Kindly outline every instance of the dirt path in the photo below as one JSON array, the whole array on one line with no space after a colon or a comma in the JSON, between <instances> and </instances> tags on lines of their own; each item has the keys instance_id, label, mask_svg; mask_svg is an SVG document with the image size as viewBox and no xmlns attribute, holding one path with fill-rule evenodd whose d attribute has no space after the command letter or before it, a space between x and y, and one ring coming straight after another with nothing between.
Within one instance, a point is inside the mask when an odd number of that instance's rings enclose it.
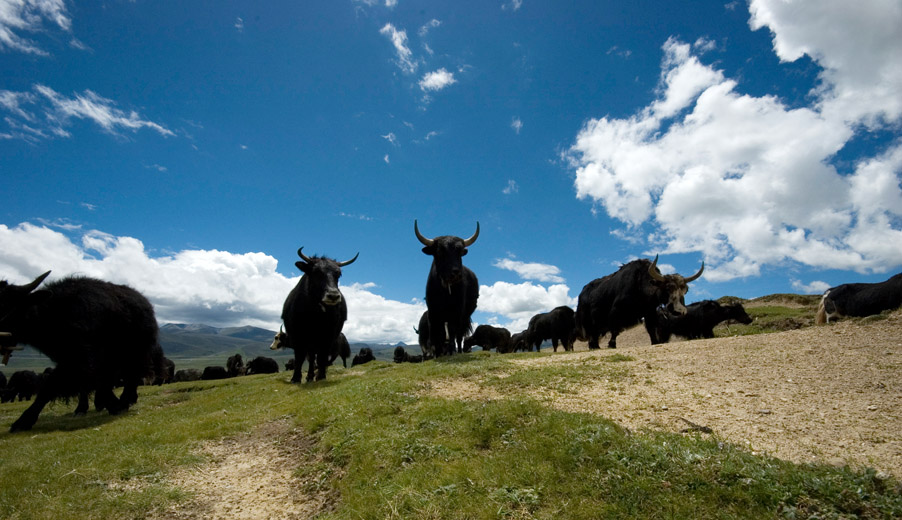
<instances>
[{"instance_id":1,"label":"dirt path","mask_svg":"<svg viewBox=\"0 0 902 520\"><path fill-rule=\"evenodd\" d=\"M617 363L628 368L629 375L623 380L590 379L580 386L575 393L564 393L545 387L538 392L539 398L557 409L600 414L635 430L650 428L679 431L689 426L681 418L710 428L717 437L762 453L797 462L814 461L872 467L902 479L902 313L898 311L885 320L864 324L847 322L780 333L673 343L652 347L642 326L618 336L618 349L567 353L514 361L522 366L540 366L548 363L580 365L605 363L603 358L617 354L629 356L633 360ZM471 380L462 385L455 381L435 382L432 392L447 397L479 399L504 397L474 385Z\"/></svg>"},{"instance_id":2,"label":"dirt path","mask_svg":"<svg viewBox=\"0 0 902 520\"><path fill-rule=\"evenodd\" d=\"M150 519L256 520L260 519L285 520L310 518L332 508L336 499L335 493L324 486L316 486L321 476L316 470L318 458L312 439L291 428L287 419L267 424L249 434L205 445L201 451L212 460L208 463L178 472L169 479L172 484L194 494L194 498L174 505L153 515ZM296 472L303 465L313 469L300 478Z\"/></svg>"}]
</instances>

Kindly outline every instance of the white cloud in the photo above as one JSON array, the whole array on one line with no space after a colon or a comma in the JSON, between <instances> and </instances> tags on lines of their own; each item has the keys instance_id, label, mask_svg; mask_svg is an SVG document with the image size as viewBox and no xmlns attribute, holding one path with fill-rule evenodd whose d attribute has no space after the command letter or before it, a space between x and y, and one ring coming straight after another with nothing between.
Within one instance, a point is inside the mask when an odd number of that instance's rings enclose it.
<instances>
[{"instance_id":1,"label":"white cloud","mask_svg":"<svg viewBox=\"0 0 902 520\"><path fill-rule=\"evenodd\" d=\"M45 56L50 55L35 44L36 43L17 34L22 32L31 33L43 32L45 23L55 24L59 29L67 32L71 30L71 21L63 0L0 0L0 51L7 49L36 55Z\"/></svg>"},{"instance_id":2,"label":"white cloud","mask_svg":"<svg viewBox=\"0 0 902 520\"><path fill-rule=\"evenodd\" d=\"M413 58L412 53L407 44L408 40L406 31L396 29L391 23L387 23L379 32L388 37L395 49L398 59L397 63L403 72L408 73L414 73L418 67L418 63Z\"/></svg>"},{"instance_id":3,"label":"white cloud","mask_svg":"<svg viewBox=\"0 0 902 520\"><path fill-rule=\"evenodd\" d=\"M393 8L397 6L398 2L398 0L385 0L385 6L388 8Z\"/></svg>"},{"instance_id":4,"label":"white cloud","mask_svg":"<svg viewBox=\"0 0 902 520\"><path fill-rule=\"evenodd\" d=\"M549 311L558 306L567 305L575 309L577 301L569 296L569 287L563 284L556 284L546 287L528 282L517 284L499 281L490 286L481 285L477 311L500 315L510 320L504 326L513 333L525 329L530 318L536 314Z\"/></svg>"},{"instance_id":5,"label":"white cloud","mask_svg":"<svg viewBox=\"0 0 902 520\"><path fill-rule=\"evenodd\" d=\"M512 11L516 11L520 9L522 6L523 0L511 0L511 2L509 3L502 4L502 9L504 10L511 9Z\"/></svg>"},{"instance_id":6,"label":"white cloud","mask_svg":"<svg viewBox=\"0 0 902 520\"><path fill-rule=\"evenodd\" d=\"M131 286L143 293L154 305L158 322L204 323L215 326L255 325L273 330L278 329L284 299L297 282L301 273L289 278L277 272L278 260L264 253L236 253L214 250L185 250L165 256L151 256L140 240L125 236L115 236L99 231L83 231L70 227L73 238L47 227L24 223L12 228L0 224L0 270L11 283L24 283L51 269L51 280L70 274L81 274ZM344 330L349 339L370 342L391 342L400 341L416 345L416 336L413 330L426 306L420 302L406 303L388 300L372 291L374 284L352 284L341 288L349 306L349 317Z\"/></svg>"},{"instance_id":7,"label":"white cloud","mask_svg":"<svg viewBox=\"0 0 902 520\"><path fill-rule=\"evenodd\" d=\"M519 192L519 187L515 180L510 179L506 186L502 191L503 193L507 195Z\"/></svg>"},{"instance_id":8,"label":"white cloud","mask_svg":"<svg viewBox=\"0 0 902 520\"><path fill-rule=\"evenodd\" d=\"M802 294L815 295L822 294L831 287L828 283L821 281L814 281L808 284L805 284L799 280L792 280L792 285L793 289Z\"/></svg>"},{"instance_id":9,"label":"white cloud","mask_svg":"<svg viewBox=\"0 0 902 520\"><path fill-rule=\"evenodd\" d=\"M846 7L831 9L829 1L806 4L803 10L810 16L790 16L781 5L752 1L753 27L767 25L775 32L775 48L782 59L794 59L806 52L825 67L812 107L789 108L774 96L755 97L738 93L739 85L693 55L692 46L670 38L664 45L661 79L655 100L629 119L592 119L580 130L569 156L576 171L577 198L594 200L611 216L633 229L652 226L649 242L666 253L701 251L707 260L706 279L713 281L758 275L762 266L793 261L820 268L852 269L861 272L883 272L899 265L902 258L902 142L897 141L878 157L860 159L853 172L840 172L829 162L856 134L902 116L902 73L896 57L902 53L897 27L902 23L902 6L886 10L885 16L895 22L876 24L876 34L858 39L862 19L871 19L871 15L856 15L847 28L841 17ZM845 45L860 53L865 65L853 65L854 58L845 56ZM853 107L844 103L851 95L858 103ZM891 89L895 93L893 101L884 96ZM856 7L871 12L870 4ZM892 26L892 38L883 28Z\"/></svg>"},{"instance_id":10,"label":"white cloud","mask_svg":"<svg viewBox=\"0 0 902 520\"><path fill-rule=\"evenodd\" d=\"M116 107L116 103L89 90L71 97L63 96L45 85L34 85L34 92L22 92L0 91L0 107L11 113L5 120L10 130L6 137L32 141L53 137L69 137L68 128L72 119L88 120L95 123L108 133L115 134L123 130L137 131L144 128L151 129L164 136L175 136L173 132L158 123L144 119L135 111L126 112Z\"/></svg>"},{"instance_id":11,"label":"white cloud","mask_svg":"<svg viewBox=\"0 0 902 520\"><path fill-rule=\"evenodd\" d=\"M527 263L507 258L505 259L497 259L493 265L498 268L512 271L518 274L522 279L529 280L535 280L541 282L562 283L566 280L560 276L560 269L553 265L537 263Z\"/></svg>"},{"instance_id":12,"label":"white cloud","mask_svg":"<svg viewBox=\"0 0 902 520\"><path fill-rule=\"evenodd\" d=\"M427 73L423 77L418 84L423 91L439 91L452 84L456 83L453 73L449 72L444 68L439 69L439 70Z\"/></svg>"},{"instance_id":13,"label":"white cloud","mask_svg":"<svg viewBox=\"0 0 902 520\"><path fill-rule=\"evenodd\" d=\"M234 26L238 32L243 32L244 28L244 21L241 17L237 17Z\"/></svg>"},{"instance_id":14,"label":"white cloud","mask_svg":"<svg viewBox=\"0 0 902 520\"><path fill-rule=\"evenodd\" d=\"M399 144L396 135L392 132L390 132L386 135L380 136L385 139L390 143L395 146L399 146Z\"/></svg>"},{"instance_id":15,"label":"white cloud","mask_svg":"<svg viewBox=\"0 0 902 520\"><path fill-rule=\"evenodd\" d=\"M390 158L388 154L385 154L383 160L386 164L390 164Z\"/></svg>"},{"instance_id":16,"label":"white cloud","mask_svg":"<svg viewBox=\"0 0 902 520\"><path fill-rule=\"evenodd\" d=\"M523 126L523 124L520 118L518 117L514 117L511 123L511 127L515 132L515 133L519 135L521 130Z\"/></svg>"},{"instance_id":17,"label":"white cloud","mask_svg":"<svg viewBox=\"0 0 902 520\"><path fill-rule=\"evenodd\" d=\"M848 2L841 0L824 0L788 3L782 0L753 0L749 6L751 17L749 23L753 31L766 27L772 32L774 51L782 61L794 61L806 54L823 68L820 74L821 84L812 92L819 98L817 107L826 117L837 118L851 123L862 122L871 126L878 125L881 118L898 122L902 115L902 98L899 94L902 83L902 66L898 57L902 54L902 35L899 30L902 20L902 5L896 0L875 0L864 3Z\"/></svg>"},{"instance_id":18,"label":"white cloud","mask_svg":"<svg viewBox=\"0 0 902 520\"><path fill-rule=\"evenodd\" d=\"M436 19L433 19L419 28L418 32L418 36L422 37L426 36L431 29L439 27L442 22Z\"/></svg>"}]
</instances>

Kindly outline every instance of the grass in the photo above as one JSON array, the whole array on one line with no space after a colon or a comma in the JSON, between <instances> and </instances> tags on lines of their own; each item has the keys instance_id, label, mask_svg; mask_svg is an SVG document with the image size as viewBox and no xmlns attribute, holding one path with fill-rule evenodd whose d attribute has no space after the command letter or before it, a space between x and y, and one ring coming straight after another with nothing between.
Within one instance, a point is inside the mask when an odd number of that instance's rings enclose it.
<instances>
[{"instance_id":1,"label":"grass","mask_svg":"<svg viewBox=\"0 0 902 520\"><path fill-rule=\"evenodd\" d=\"M32 432L0 435L0 518L142 518L156 507L190 499L189 493L168 483L167 476L178 469L204 462L198 448L203 442L226 438L287 416L316 440L317 462L298 471L309 487L337 489L338 502L321 518L513 518L902 518L900 483L868 471L856 471L824 465L801 465L759 456L715 438L654 432L632 433L601 417L555 410L530 397L530 391L544 385L571 387L584 378L623 378L627 357L600 364L574 364L563 367L523 367L510 361L531 354L501 355L482 352L414 365L378 362L351 369L331 368L328 381L302 385L289 385L284 374L141 388L139 404L120 418L93 412L84 417L70 417L74 404L56 403L43 412ZM474 379L478 378L507 397L482 402L431 397L424 390L435 378ZM0 425L9 426L28 403L0 404Z\"/></svg>"}]
</instances>

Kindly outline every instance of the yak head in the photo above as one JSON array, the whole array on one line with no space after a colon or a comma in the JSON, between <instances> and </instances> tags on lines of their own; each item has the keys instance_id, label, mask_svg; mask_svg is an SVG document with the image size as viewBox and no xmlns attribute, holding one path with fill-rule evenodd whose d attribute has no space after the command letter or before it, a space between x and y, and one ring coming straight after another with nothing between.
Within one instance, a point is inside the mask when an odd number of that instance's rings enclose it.
<instances>
[{"instance_id":1,"label":"yak head","mask_svg":"<svg viewBox=\"0 0 902 520\"><path fill-rule=\"evenodd\" d=\"M280 331L275 334L273 342L271 343L270 350L278 350L288 346L288 339L287 335L283 330L283 326L280 326Z\"/></svg>"},{"instance_id":2,"label":"yak head","mask_svg":"<svg viewBox=\"0 0 902 520\"><path fill-rule=\"evenodd\" d=\"M668 312L672 314L684 315L688 312L684 302L684 297L688 291L688 284L700 277L704 269L704 262L697 273L692 276L687 278L677 274L662 275L656 266L659 257L656 256L654 260L650 265L648 272L656 291L665 307Z\"/></svg>"},{"instance_id":3,"label":"yak head","mask_svg":"<svg viewBox=\"0 0 902 520\"><path fill-rule=\"evenodd\" d=\"M322 311L327 306L332 307L342 302L342 295L338 288L338 281L341 275L341 268L354 262L358 258L359 253L352 259L344 262L340 262L324 257L308 257L302 253L303 246L297 252L303 261L299 261L294 264L303 272L308 284L308 297L314 302L318 302Z\"/></svg>"},{"instance_id":4,"label":"yak head","mask_svg":"<svg viewBox=\"0 0 902 520\"><path fill-rule=\"evenodd\" d=\"M441 236L431 239L424 236L419 232L417 223L415 219L415 233L419 241L425 246L422 250L424 254L433 256L433 265L439 277L443 287L450 291L451 285L460 281L463 271L462 257L468 253L467 248L475 242L479 234L479 223L477 222L476 232L469 238L465 239L454 236Z\"/></svg>"},{"instance_id":5,"label":"yak head","mask_svg":"<svg viewBox=\"0 0 902 520\"><path fill-rule=\"evenodd\" d=\"M23 348L17 346L16 331L16 324L29 309L45 300L52 293L48 290L35 290L51 272L47 271L28 284L22 285L13 285L4 280L0 282L0 354L2 358L0 364L6 365L12 352Z\"/></svg>"}]
</instances>

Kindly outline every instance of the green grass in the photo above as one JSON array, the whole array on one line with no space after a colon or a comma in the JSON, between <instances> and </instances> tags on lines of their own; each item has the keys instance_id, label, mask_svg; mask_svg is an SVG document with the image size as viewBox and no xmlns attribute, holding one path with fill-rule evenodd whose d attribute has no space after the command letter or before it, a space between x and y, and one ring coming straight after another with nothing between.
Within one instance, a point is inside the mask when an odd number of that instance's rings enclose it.
<instances>
[{"instance_id":1,"label":"green grass","mask_svg":"<svg viewBox=\"0 0 902 520\"><path fill-rule=\"evenodd\" d=\"M202 463L199 444L250 430L287 416L317 441L318 463L300 468L301 475L315 475L306 485L338 490L335 509L321 516L328 519L363 518L896 518L902 516L900 484L869 471L857 472L825 465L800 465L756 455L713 437L652 432L632 433L601 417L554 410L529 397L531 390L543 386L577 387L581 378L622 378L628 363L570 364L563 367L526 367L509 362L531 354L504 356L482 352L419 364L396 365L380 362L345 370L333 366L325 383L289 385L284 374L141 388L139 404L120 418L94 412L79 418L69 417L75 403L51 405L41 416L32 432L0 435L0 518L141 518L154 508L191 498L187 491L169 485L166 477L179 468ZM507 398L482 401L464 401L427 396L428 383L438 378L483 379ZM27 403L0 404L0 424L5 430Z\"/></svg>"}]
</instances>

